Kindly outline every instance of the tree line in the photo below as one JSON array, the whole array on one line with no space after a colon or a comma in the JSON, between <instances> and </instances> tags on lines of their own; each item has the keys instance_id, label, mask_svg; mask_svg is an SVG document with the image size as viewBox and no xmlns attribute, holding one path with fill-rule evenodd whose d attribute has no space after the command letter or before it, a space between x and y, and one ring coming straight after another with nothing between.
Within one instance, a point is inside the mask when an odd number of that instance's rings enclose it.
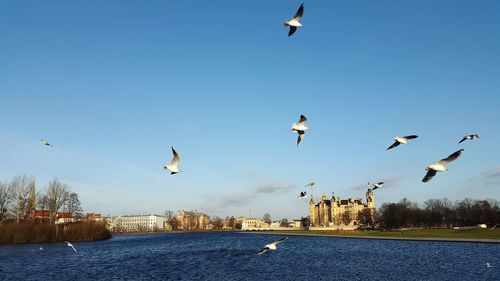
<instances>
[{"instance_id":1,"label":"tree line","mask_svg":"<svg viewBox=\"0 0 500 281\"><path fill-rule=\"evenodd\" d=\"M404 198L396 203L384 203L377 211L375 217L375 222L364 220L364 225L371 226L375 224L379 225L384 228L392 229L399 228L445 228L475 226L479 224L485 224L491 227L500 223L500 203L496 200L491 199L483 200L475 200L468 198L453 202L446 198L440 199L428 199L422 205Z\"/></svg>"},{"instance_id":2,"label":"tree line","mask_svg":"<svg viewBox=\"0 0 500 281\"><path fill-rule=\"evenodd\" d=\"M60 182L57 178L50 181L46 187L44 192L38 192L35 194L31 194L35 186L35 178L30 176L23 175L15 177L9 181L4 182L0 181L0 224L6 221L14 221L18 223L25 221L29 218L29 213L32 208L43 211L49 211L50 215L50 222L54 224L57 217L57 213L62 210L72 213L73 217L77 219L83 217L83 210L77 193L71 191L71 187L68 184ZM31 201L34 195L35 201Z\"/></svg>"}]
</instances>

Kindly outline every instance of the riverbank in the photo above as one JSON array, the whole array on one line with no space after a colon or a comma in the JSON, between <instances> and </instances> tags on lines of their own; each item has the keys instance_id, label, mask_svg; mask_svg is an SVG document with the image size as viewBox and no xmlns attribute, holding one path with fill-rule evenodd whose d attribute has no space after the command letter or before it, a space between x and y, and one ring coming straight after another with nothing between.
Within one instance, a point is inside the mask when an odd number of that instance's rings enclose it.
<instances>
[{"instance_id":1,"label":"riverbank","mask_svg":"<svg viewBox=\"0 0 500 281\"><path fill-rule=\"evenodd\" d=\"M61 224L57 225L48 223L34 223L28 222L18 223L13 222L9 223L0 224L0 244L16 244L39 243L48 243L68 241L76 242L87 241L94 241L103 240L111 238L111 234L102 223L90 222L78 222L66 224Z\"/></svg>"},{"instance_id":2,"label":"riverbank","mask_svg":"<svg viewBox=\"0 0 500 281\"><path fill-rule=\"evenodd\" d=\"M338 237L343 238L368 239L410 240L419 241L434 241L457 242L495 243L500 243L500 229L488 230L490 229L475 229L463 230L441 229L422 229L420 230L392 231L372 231L368 230L364 231L284 231L264 231L242 232L241 233L267 234L272 235L291 236L295 235L304 236Z\"/></svg>"}]
</instances>

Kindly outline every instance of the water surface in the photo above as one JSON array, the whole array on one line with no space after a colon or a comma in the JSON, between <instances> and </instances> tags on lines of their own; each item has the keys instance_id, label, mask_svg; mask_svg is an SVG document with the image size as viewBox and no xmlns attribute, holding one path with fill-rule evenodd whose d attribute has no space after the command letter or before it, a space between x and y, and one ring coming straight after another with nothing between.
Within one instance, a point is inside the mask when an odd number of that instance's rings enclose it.
<instances>
[{"instance_id":1,"label":"water surface","mask_svg":"<svg viewBox=\"0 0 500 281\"><path fill-rule=\"evenodd\" d=\"M118 235L107 241L74 243L79 252L77 253L62 243L0 246L0 280L7 280L275 280L500 280L500 244L381 240L322 237L290 236L288 240L280 244L277 251L269 251L261 255L255 255L263 245L280 238L280 236L259 234L239 233L188 233L184 234L138 235ZM488 261L493 268L485 267ZM45 250L39 251L40 245Z\"/></svg>"}]
</instances>

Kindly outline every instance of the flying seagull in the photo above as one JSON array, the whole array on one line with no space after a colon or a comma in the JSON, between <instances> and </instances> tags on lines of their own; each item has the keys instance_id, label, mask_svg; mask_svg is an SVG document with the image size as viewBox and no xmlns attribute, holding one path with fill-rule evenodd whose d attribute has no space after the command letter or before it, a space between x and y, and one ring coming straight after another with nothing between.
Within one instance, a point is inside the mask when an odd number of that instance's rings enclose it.
<instances>
[{"instance_id":1,"label":"flying seagull","mask_svg":"<svg viewBox=\"0 0 500 281\"><path fill-rule=\"evenodd\" d=\"M304 186L306 187L310 187L315 185L315 182L313 181Z\"/></svg>"},{"instance_id":2,"label":"flying seagull","mask_svg":"<svg viewBox=\"0 0 500 281\"><path fill-rule=\"evenodd\" d=\"M41 139L41 143L44 145L53 147L52 146L47 140L44 139Z\"/></svg>"},{"instance_id":3,"label":"flying seagull","mask_svg":"<svg viewBox=\"0 0 500 281\"><path fill-rule=\"evenodd\" d=\"M369 182L368 185L372 187L372 190L375 190L379 188L383 187L384 183L385 182L377 182L379 183L371 184L371 186Z\"/></svg>"},{"instance_id":4,"label":"flying seagull","mask_svg":"<svg viewBox=\"0 0 500 281\"><path fill-rule=\"evenodd\" d=\"M258 255L259 255L263 253L268 251L269 250L275 250L277 249L276 246L284 241L288 239L288 237L285 237L278 240L264 246L257 254Z\"/></svg>"},{"instance_id":5,"label":"flying seagull","mask_svg":"<svg viewBox=\"0 0 500 281\"><path fill-rule=\"evenodd\" d=\"M444 166L447 164L455 160L463 153L464 149L461 149L453 153L446 158L442 159L439 161L435 163L430 164L426 169L427 170L427 174L425 176L422 180L423 183L427 182L433 178L436 174L438 172L443 172L449 170Z\"/></svg>"},{"instance_id":6,"label":"flying seagull","mask_svg":"<svg viewBox=\"0 0 500 281\"><path fill-rule=\"evenodd\" d=\"M289 26L290 29L289 30L288 36L289 36L293 35L296 31L298 27L302 27L302 24L299 22L304 12L304 6L305 5L301 4L293 18L290 20L285 20L284 24L285 26Z\"/></svg>"},{"instance_id":7,"label":"flying seagull","mask_svg":"<svg viewBox=\"0 0 500 281\"><path fill-rule=\"evenodd\" d=\"M307 192L305 191L301 192L300 193L300 194L298 198L299 199L306 199L307 197Z\"/></svg>"},{"instance_id":8,"label":"flying seagull","mask_svg":"<svg viewBox=\"0 0 500 281\"><path fill-rule=\"evenodd\" d=\"M306 126L307 118L303 115L301 115L299 120L297 123L293 123L291 129L292 131L296 131L298 133L297 146L299 145L303 138L306 131L310 129Z\"/></svg>"},{"instance_id":9,"label":"flying seagull","mask_svg":"<svg viewBox=\"0 0 500 281\"><path fill-rule=\"evenodd\" d=\"M401 137L397 136L394 138L395 142L389 147L386 149L389 150L398 146L401 144L408 144L408 140L417 138L419 136L415 135L408 135L410 136L405 136Z\"/></svg>"},{"instance_id":10,"label":"flying seagull","mask_svg":"<svg viewBox=\"0 0 500 281\"><path fill-rule=\"evenodd\" d=\"M470 134L472 135L467 135L463 137L461 141L460 140L459 144L467 140L474 140L476 138L480 138L478 134Z\"/></svg>"},{"instance_id":11,"label":"flying seagull","mask_svg":"<svg viewBox=\"0 0 500 281\"><path fill-rule=\"evenodd\" d=\"M73 245L74 244L69 243L71 242L66 241L65 242L67 246L72 248L76 253L77 251Z\"/></svg>"},{"instance_id":12,"label":"flying seagull","mask_svg":"<svg viewBox=\"0 0 500 281\"><path fill-rule=\"evenodd\" d=\"M171 164L162 164L163 168L167 170L171 171L171 175L181 172L182 172L178 167L179 161L180 163L180 158L176 151L175 151L173 147L170 149L172 149L173 157L170 163Z\"/></svg>"}]
</instances>

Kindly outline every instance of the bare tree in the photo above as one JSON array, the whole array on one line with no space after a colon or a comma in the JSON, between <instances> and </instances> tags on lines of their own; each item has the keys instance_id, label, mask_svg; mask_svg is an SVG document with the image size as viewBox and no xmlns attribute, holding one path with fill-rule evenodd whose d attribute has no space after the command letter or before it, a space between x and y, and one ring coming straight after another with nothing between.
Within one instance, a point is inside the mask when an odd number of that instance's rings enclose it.
<instances>
[{"instance_id":1,"label":"bare tree","mask_svg":"<svg viewBox=\"0 0 500 281\"><path fill-rule=\"evenodd\" d=\"M280 223L280 227L288 227L288 225L289 223L287 218L282 218L284 219L281 219Z\"/></svg>"},{"instance_id":2,"label":"bare tree","mask_svg":"<svg viewBox=\"0 0 500 281\"><path fill-rule=\"evenodd\" d=\"M0 224L4 221L8 213L8 208L12 201L13 197L12 190L10 185L2 182L0 182Z\"/></svg>"},{"instance_id":3,"label":"bare tree","mask_svg":"<svg viewBox=\"0 0 500 281\"><path fill-rule=\"evenodd\" d=\"M49 183L49 184L46 196L47 196L47 202L48 208L51 213L51 222L55 224L55 219L59 210L64 206L69 197L70 188L69 185L59 182L56 178Z\"/></svg>"},{"instance_id":4,"label":"bare tree","mask_svg":"<svg viewBox=\"0 0 500 281\"><path fill-rule=\"evenodd\" d=\"M374 226L374 222L372 213L371 209L367 208L364 209L357 213L357 219L360 225L367 227L373 228Z\"/></svg>"},{"instance_id":5,"label":"bare tree","mask_svg":"<svg viewBox=\"0 0 500 281\"><path fill-rule=\"evenodd\" d=\"M269 224L271 224L272 220L271 215L269 213L265 213L263 217L263 221Z\"/></svg>"},{"instance_id":6,"label":"bare tree","mask_svg":"<svg viewBox=\"0 0 500 281\"><path fill-rule=\"evenodd\" d=\"M342 215L341 217L342 221L343 224L348 225L351 221L353 217L352 212L350 210L346 210Z\"/></svg>"},{"instance_id":7,"label":"bare tree","mask_svg":"<svg viewBox=\"0 0 500 281\"><path fill-rule=\"evenodd\" d=\"M65 205L68 212L70 212L75 219L79 219L83 218L83 210L77 193L73 192L70 192Z\"/></svg>"},{"instance_id":8,"label":"bare tree","mask_svg":"<svg viewBox=\"0 0 500 281\"><path fill-rule=\"evenodd\" d=\"M217 216L213 216L215 217L212 217L211 222L215 230L216 229L222 229L224 225L223 220L223 219Z\"/></svg>"},{"instance_id":9,"label":"bare tree","mask_svg":"<svg viewBox=\"0 0 500 281\"><path fill-rule=\"evenodd\" d=\"M14 205L15 210L16 222L20 222L21 220L25 218L26 214L28 213L30 189L34 183L34 178L24 175L21 176L17 176L13 178L9 184L15 201L15 207Z\"/></svg>"}]
</instances>

